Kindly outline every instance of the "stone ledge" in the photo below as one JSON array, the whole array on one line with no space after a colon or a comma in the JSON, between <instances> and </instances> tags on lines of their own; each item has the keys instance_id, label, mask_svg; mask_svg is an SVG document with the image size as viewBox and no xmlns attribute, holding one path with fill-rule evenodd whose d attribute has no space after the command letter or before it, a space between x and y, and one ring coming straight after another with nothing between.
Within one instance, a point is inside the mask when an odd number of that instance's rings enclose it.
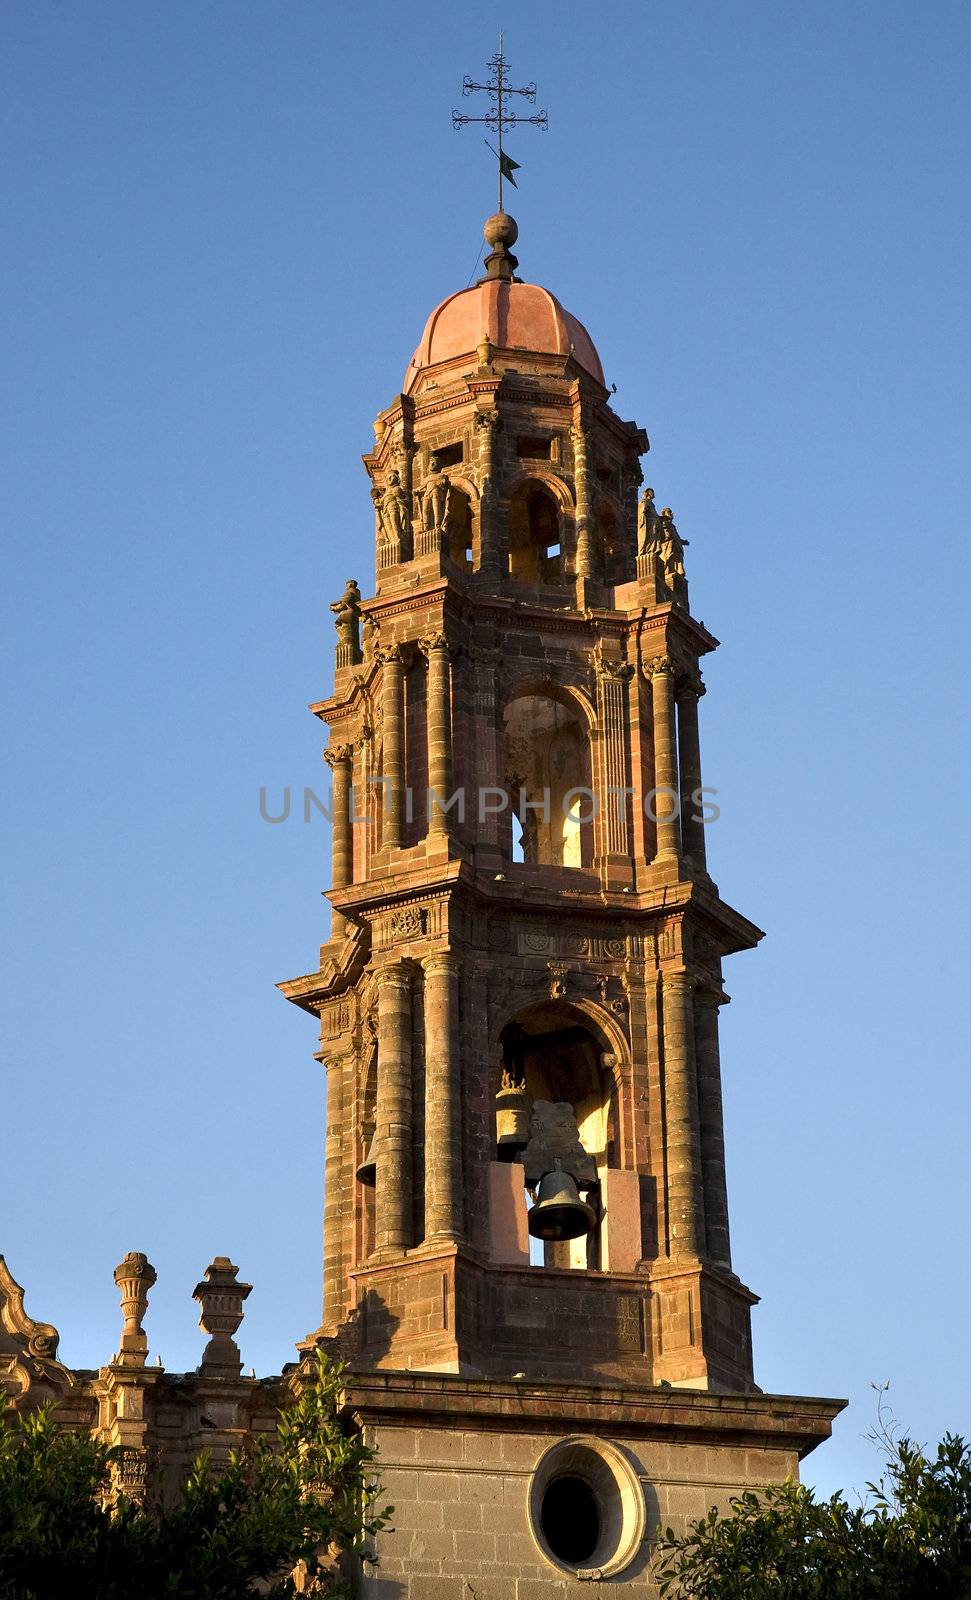
<instances>
[{"instance_id":1,"label":"stone ledge","mask_svg":"<svg viewBox=\"0 0 971 1600\"><path fill-rule=\"evenodd\" d=\"M580 1385L565 1381L480 1380L456 1375L387 1371L348 1374L346 1406L362 1424L405 1425L439 1420L452 1429L469 1424L504 1431L519 1429L526 1423L542 1431L562 1431L565 1416L572 1430L632 1434L675 1441L796 1450L801 1458L830 1436L832 1422L848 1402L842 1399L772 1395L717 1394L704 1391L608 1384Z\"/></svg>"}]
</instances>

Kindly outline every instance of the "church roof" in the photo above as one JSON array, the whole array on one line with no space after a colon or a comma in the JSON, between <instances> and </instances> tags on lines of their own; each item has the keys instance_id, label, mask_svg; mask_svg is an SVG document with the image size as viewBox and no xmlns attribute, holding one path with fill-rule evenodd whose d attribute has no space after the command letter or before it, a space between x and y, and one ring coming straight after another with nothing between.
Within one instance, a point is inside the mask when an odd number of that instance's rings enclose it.
<instances>
[{"instance_id":1,"label":"church roof","mask_svg":"<svg viewBox=\"0 0 971 1600\"><path fill-rule=\"evenodd\" d=\"M498 349L527 351L544 354L570 355L605 388L604 374L596 348L583 325L563 307L551 292L540 286L507 279L490 277L467 289L452 294L433 310L405 375L403 386L405 393L415 388L424 369L463 355L472 355L485 339Z\"/></svg>"}]
</instances>

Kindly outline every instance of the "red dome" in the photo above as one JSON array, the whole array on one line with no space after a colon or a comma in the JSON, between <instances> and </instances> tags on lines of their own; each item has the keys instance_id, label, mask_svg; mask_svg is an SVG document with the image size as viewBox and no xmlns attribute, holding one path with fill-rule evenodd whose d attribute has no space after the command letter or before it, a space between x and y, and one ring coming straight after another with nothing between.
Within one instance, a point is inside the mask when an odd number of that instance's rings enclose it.
<instances>
[{"instance_id":1,"label":"red dome","mask_svg":"<svg viewBox=\"0 0 971 1600\"><path fill-rule=\"evenodd\" d=\"M486 338L497 350L521 350L544 354L570 355L605 388L604 376L599 356L587 331L578 320L566 311L549 291L539 286L492 278L450 296L431 313L420 342L406 372L403 387L408 393L416 386L423 370L463 355L472 355Z\"/></svg>"}]
</instances>

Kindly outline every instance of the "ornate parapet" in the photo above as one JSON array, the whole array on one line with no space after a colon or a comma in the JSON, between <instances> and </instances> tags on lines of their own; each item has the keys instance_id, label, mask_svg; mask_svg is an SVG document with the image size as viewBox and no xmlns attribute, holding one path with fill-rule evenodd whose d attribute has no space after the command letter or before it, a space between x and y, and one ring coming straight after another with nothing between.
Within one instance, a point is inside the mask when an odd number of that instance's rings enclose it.
<instances>
[{"instance_id":1,"label":"ornate parapet","mask_svg":"<svg viewBox=\"0 0 971 1600\"><path fill-rule=\"evenodd\" d=\"M74 1376L56 1357L60 1334L52 1325L34 1321L24 1309L24 1291L11 1274L4 1258L0 1254L0 1385L15 1406L31 1408L60 1398L75 1385Z\"/></svg>"}]
</instances>

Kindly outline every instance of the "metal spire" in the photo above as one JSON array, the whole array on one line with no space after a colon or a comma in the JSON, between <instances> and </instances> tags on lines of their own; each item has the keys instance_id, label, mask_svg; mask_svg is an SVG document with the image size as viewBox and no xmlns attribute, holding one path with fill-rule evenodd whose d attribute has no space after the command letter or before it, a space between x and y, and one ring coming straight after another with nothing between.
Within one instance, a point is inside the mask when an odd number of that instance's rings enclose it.
<instances>
[{"instance_id":1,"label":"metal spire","mask_svg":"<svg viewBox=\"0 0 971 1600\"><path fill-rule=\"evenodd\" d=\"M503 36L500 31L498 52L487 63L492 75L488 82L479 84L466 75L463 80L462 92L465 97L477 92L486 92L492 100L492 106L485 116L475 117L452 110L452 125L455 130L472 123L483 124L496 131L498 142L498 196L498 212L503 213L503 178L507 177L516 187L512 172L518 165L504 150L503 141L504 129L520 124L530 124L548 129L548 119L546 110L530 116L523 116L508 112L505 103L509 96L520 95L533 104L536 99L536 83L519 88L511 86L508 80L510 65L503 53Z\"/></svg>"}]
</instances>

